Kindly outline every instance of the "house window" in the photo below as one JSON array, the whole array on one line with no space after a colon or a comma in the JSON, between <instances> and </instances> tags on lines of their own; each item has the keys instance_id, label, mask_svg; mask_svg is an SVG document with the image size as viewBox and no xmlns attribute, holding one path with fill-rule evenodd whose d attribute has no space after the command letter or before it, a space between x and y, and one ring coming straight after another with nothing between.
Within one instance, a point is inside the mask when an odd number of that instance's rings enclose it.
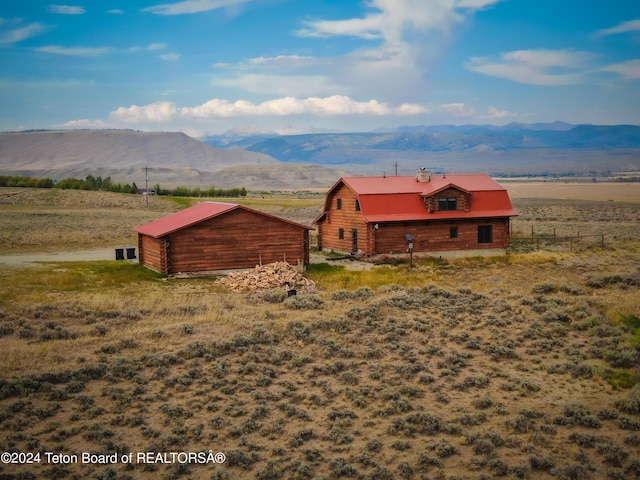
<instances>
[{"instance_id":1,"label":"house window","mask_svg":"<svg viewBox=\"0 0 640 480\"><path fill-rule=\"evenodd\" d=\"M451 239L458 238L458 227L456 226L452 226L454 227L450 227L450 237Z\"/></svg>"},{"instance_id":2,"label":"house window","mask_svg":"<svg viewBox=\"0 0 640 480\"><path fill-rule=\"evenodd\" d=\"M343 199L339 198L337 200L337 207L336 205L337 210L341 210L342 208L342 200Z\"/></svg>"},{"instance_id":3,"label":"house window","mask_svg":"<svg viewBox=\"0 0 640 480\"><path fill-rule=\"evenodd\" d=\"M360 204L358 199L356 199L355 204L355 209L356 211L360 211L361 210L360 208Z\"/></svg>"},{"instance_id":4,"label":"house window","mask_svg":"<svg viewBox=\"0 0 640 480\"><path fill-rule=\"evenodd\" d=\"M478 227L478 244L487 244L493 242L492 235L492 225L482 225Z\"/></svg>"},{"instance_id":5,"label":"house window","mask_svg":"<svg viewBox=\"0 0 640 480\"><path fill-rule=\"evenodd\" d=\"M451 197L447 198L439 198L438 201L438 207L439 211L454 211L458 209L457 206L457 198L455 197Z\"/></svg>"},{"instance_id":6,"label":"house window","mask_svg":"<svg viewBox=\"0 0 640 480\"><path fill-rule=\"evenodd\" d=\"M339 228L338 231L338 237L340 240L344 239L344 230L343 228Z\"/></svg>"}]
</instances>

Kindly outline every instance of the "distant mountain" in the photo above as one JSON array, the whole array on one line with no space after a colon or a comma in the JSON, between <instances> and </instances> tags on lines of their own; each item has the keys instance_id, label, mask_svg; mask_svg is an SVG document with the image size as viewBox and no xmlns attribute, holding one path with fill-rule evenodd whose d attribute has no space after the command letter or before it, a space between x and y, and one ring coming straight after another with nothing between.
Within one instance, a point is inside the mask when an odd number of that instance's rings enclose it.
<instances>
[{"instance_id":1,"label":"distant mountain","mask_svg":"<svg viewBox=\"0 0 640 480\"><path fill-rule=\"evenodd\" d=\"M336 133L276 136L269 138L251 138L257 142L246 146L247 150L262 153L287 163L310 163L348 168L357 168L367 172L388 172L391 165L396 169L401 164L409 173L421 166L429 166L435 170L482 171L490 173L523 174L617 171L623 169L638 170L640 166L640 127L632 125L600 126L592 125L573 125L562 122L555 122L548 124L523 124L513 123L503 126L481 125L461 125L417 126L365 133Z\"/></svg>"},{"instance_id":2,"label":"distant mountain","mask_svg":"<svg viewBox=\"0 0 640 480\"><path fill-rule=\"evenodd\" d=\"M321 188L330 187L341 175L368 174L412 174L421 166L435 172L482 172L495 175L588 174L625 171L640 172L640 127L632 125L601 126L593 125L571 125L561 121L547 124L469 125L409 126L381 131L360 133L321 132L292 135L284 135L248 127L198 140L181 133L139 132L128 130L41 131L0 133L0 175L21 175L59 179L69 177L83 178L89 175L109 176L116 182L136 182L140 187L145 181L144 167L148 165L149 183L167 186L215 186L225 188L239 186L256 189Z\"/></svg>"},{"instance_id":3,"label":"distant mountain","mask_svg":"<svg viewBox=\"0 0 640 480\"><path fill-rule=\"evenodd\" d=\"M197 178L200 172L215 172L230 166L274 164L276 160L264 154L241 149L220 149L202 143L182 133L158 132L143 132L128 130L79 130L57 131L45 130L9 133L0 133L0 174L14 174L30 176L44 176L56 179L71 177L83 178L87 175L111 176L114 181L129 182L141 180L140 173L146 165L151 173L155 173L154 182L173 181L179 182L180 177L191 179Z\"/></svg>"}]
</instances>

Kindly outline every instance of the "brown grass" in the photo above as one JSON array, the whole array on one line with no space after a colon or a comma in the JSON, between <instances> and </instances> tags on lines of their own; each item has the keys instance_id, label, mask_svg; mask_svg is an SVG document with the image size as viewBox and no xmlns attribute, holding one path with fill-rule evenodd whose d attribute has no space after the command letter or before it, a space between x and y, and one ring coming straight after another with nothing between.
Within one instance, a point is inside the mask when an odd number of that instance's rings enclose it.
<instances>
[{"instance_id":1,"label":"brown grass","mask_svg":"<svg viewBox=\"0 0 640 480\"><path fill-rule=\"evenodd\" d=\"M640 255L636 236L599 250L519 253L502 258L443 261L420 260L410 271L405 263L359 273L319 264L307 274L317 282L316 296L304 295L273 304L262 294L231 293L209 279L165 280L137 265L115 262L63 262L0 270L0 422L0 449L17 452L96 453L224 451L228 458L223 465L140 464L0 465L0 475L44 478L85 477L106 478L465 478L638 478L640 425L639 399ZM575 221L589 226L603 204L589 201ZM532 201L527 205L533 215L549 206Z\"/></svg>"}]
</instances>

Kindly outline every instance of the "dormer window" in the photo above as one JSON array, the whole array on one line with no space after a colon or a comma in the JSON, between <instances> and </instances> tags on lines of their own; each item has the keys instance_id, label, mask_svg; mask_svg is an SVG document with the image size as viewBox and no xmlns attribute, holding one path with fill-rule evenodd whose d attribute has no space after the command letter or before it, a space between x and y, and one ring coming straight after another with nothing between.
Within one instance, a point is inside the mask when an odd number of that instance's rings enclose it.
<instances>
[{"instance_id":1,"label":"dormer window","mask_svg":"<svg viewBox=\"0 0 640 480\"><path fill-rule=\"evenodd\" d=\"M457 198L455 197L449 197L447 198L439 198L438 201L438 210L441 211L455 211L458 209Z\"/></svg>"}]
</instances>

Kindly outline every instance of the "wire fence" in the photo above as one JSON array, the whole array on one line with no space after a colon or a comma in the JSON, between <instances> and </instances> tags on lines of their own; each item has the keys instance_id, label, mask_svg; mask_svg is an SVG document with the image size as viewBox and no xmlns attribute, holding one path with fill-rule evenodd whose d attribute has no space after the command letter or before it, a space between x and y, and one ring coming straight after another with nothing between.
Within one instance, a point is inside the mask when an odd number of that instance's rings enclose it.
<instances>
[{"instance_id":1,"label":"wire fence","mask_svg":"<svg viewBox=\"0 0 640 480\"><path fill-rule=\"evenodd\" d=\"M532 231L532 236L511 236L511 250L517 252L537 251L541 250L558 251L581 251L598 247L604 249L611 240L604 234L592 234L582 235L579 233L576 235L556 235L555 229L553 235L537 235Z\"/></svg>"}]
</instances>

